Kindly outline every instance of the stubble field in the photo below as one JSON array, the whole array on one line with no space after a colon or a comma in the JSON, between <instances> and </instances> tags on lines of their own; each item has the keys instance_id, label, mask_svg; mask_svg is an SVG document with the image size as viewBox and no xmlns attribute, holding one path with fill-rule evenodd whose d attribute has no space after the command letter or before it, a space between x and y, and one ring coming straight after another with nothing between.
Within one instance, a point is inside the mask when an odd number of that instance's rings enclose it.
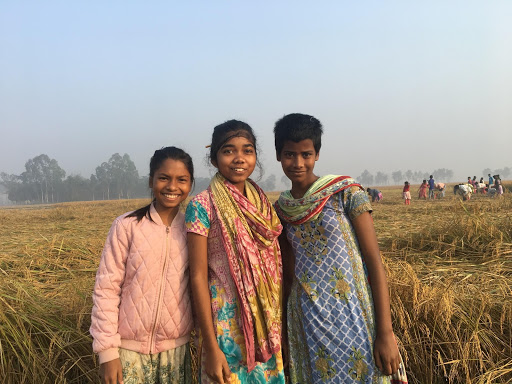
<instances>
[{"instance_id":1,"label":"stubble field","mask_svg":"<svg viewBox=\"0 0 512 384\"><path fill-rule=\"evenodd\" d=\"M499 199L477 196L464 203L449 192L443 200L421 201L414 198L410 206L405 206L401 198L401 187L381 188L385 200L375 205L373 214L383 258L388 274L392 305L393 323L411 383L462 383L475 384L512 382L512 197L509 192ZM103 244L113 219L123 213L146 204L148 200L123 200L117 201L88 202L0 209L0 375L3 383L85 383L98 382L96 361L92 353L89 333L92 287Z\"/></svg>"}]
</instances>

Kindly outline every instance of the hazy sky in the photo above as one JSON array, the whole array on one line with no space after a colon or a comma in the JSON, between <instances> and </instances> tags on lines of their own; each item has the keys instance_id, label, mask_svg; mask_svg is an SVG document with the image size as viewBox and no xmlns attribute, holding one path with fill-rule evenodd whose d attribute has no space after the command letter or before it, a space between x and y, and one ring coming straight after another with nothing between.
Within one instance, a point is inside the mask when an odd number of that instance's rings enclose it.
<instances>
[{"instance_id":1,"label":"hazy sky","mask_svg":"<svg viewBox=\"0 0 512 384\"><path fill-rule=\"evenodd\" d=\"M365 168L372 173L411 169L429 172L438 168L450 168L461 181L469 175L481 176L482 169L512 167L512 1L317 1L260 1L256 2L210 1L81 1L0 1L0 171L21 174L28 159L44 153L57 160L66 173L88 176L115 152L130 154L141 174L147 174L149 160L155 149L169 145L181 146L194 157L198 176L208 177L211 171L204 160L214 126L233 117L250 123L258 135L266 176L275 173L279 181L282 174L274 154L272 128L276 120L285 114L295 112L313 114L322 121L325 130L317 174L332 173L359 176Z\"/></svg>"}]
</instances>

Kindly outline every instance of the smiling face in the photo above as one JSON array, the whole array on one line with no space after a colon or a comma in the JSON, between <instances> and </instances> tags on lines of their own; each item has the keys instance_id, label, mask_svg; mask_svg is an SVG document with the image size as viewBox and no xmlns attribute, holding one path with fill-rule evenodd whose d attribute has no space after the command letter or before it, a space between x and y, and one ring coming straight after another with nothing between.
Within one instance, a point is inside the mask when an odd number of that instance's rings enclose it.
<instances>
[{"instance_id":1,"label":"smiling face","mask_svg":"<svg viewBox=\"0 0 512 384\"><path fill-rule=\"evenodd\" d=\"M289 140L285 141L281 153L277 156L277 160L281 162L282 168L285 174L292 181L292 194L295 197L301 197L318 178L313 172L315 164L319 157L319 153L315 151L312 139L306 139L298 142L294 142Z\"/></svg>"},{"instance_id":2,"label":"smiling face","mask_svg":"<svg viewBox=\"0 0 512 384\"><path fill-rule=\"evenodd\" d=\"M187 198L190 192L192 184L191 176L185 164L181 160L165 159L162 164L155 172L153 176L149 178L149 185L153 192L155 199L155 208L165 223L164 217L174 218L179 209L179 204Z\"/></svg>"},{"instance_id":3,"label":"smiling face","mask_svg":"<svg viewBox=\"0 0 512 384\"><path fill-rule=\"evenodd\" d=\"M212 162L212 163L224 177L243 193L246 179L250 177L256 166L256 151L253 143L245 137L241 136L235 136L224 143L218 151L216 157Z\"/></svg>"}]
</instances>

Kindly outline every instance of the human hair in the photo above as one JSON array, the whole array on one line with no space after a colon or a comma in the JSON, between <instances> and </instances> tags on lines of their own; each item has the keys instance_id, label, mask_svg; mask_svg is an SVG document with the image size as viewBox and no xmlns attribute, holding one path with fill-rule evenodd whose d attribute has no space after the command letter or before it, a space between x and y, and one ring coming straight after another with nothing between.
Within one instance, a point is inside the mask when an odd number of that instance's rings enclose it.
<instances>
[{"instance_id":1,"label":"human hair","mask_svg":"<svg viewBox=\"0 0 512 384\"><path fill-rule=\"evenodd\" d=\"M250 141L253 145L256 153L256 164L260 172L261 177L262 169L258 159L258 153L257 140L253 130L247 123L238 120L232 119L214 127L211 140L210 148L210 152L208 156L210 163L216 162L218 152L226 142L236 137L243 137Z\"/></svg>"},{"instance_id":2,"label":"human hair","mask_svg":"<svg viewBox=\"0 0 512 384\"><path fill-rule=\"evenodd\" d=\"M433 175L430 175L430 178L433 178Z\"/></svg>"},{"instance_id":3,"label":"human hair","mask_svg":"<svg viewBox=\"0 0 512 384\"><path fill-rule=\"evenodd\" d=\"M311 139L316 153L319 153L321 146L321 137L323 133L322 123L314 117L309 115L297 113L293 113L284 116L276 122L274 127L275 147L277 156L279 156L283 148L286 141L291 141L297 143L303 140Z\"/></svg>"},{"instance_id":4,"label":"human hair","mask_svg":"<svg viewBox=\"0 0 512 384\"><path fill-rule=\"evenodd\" d=\"M169 146L156 150L150 160L149 179L151 181L155 173L162 165L165 160L170 159L183 162L189 173L192 186L194 182L194 168L192 159L188 153L181 149L173 146ZM151 203L132 212L126 217L136 217L139 222L146 216L152 221L153 221L150 214L150 209L151 205L154 201L154 198Z\"/></svg>"},{"instance_id":5,"label":"human hair","mask_svg":"<svg viewBox=\"0 0 512 384\"><path fill-rule=\"evenodd\" d=\"M407 181L405 181L405 185L408 185L410 183Z\"/></svg>"}]
</instances>

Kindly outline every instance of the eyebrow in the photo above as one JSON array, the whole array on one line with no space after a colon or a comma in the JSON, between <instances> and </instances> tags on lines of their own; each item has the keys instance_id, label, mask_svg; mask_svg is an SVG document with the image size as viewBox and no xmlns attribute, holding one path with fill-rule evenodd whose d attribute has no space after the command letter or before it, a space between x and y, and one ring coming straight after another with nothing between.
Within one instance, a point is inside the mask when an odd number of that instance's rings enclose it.
<instances>
[{"instance_id":1,"label":"eyebrow","mask_svg":"<svg viewBox=\"0 0 512 384\"><path fill-rule=\"evenodd\" d=\"M230 147L228 148L233 148L236 146L233 144L226 144L222 146L221 149L222 149ZM244 144L243 147L245 148L250 147L254 147L254 144L250 143L246 144Z\"/></svg>"}]
</instances>

